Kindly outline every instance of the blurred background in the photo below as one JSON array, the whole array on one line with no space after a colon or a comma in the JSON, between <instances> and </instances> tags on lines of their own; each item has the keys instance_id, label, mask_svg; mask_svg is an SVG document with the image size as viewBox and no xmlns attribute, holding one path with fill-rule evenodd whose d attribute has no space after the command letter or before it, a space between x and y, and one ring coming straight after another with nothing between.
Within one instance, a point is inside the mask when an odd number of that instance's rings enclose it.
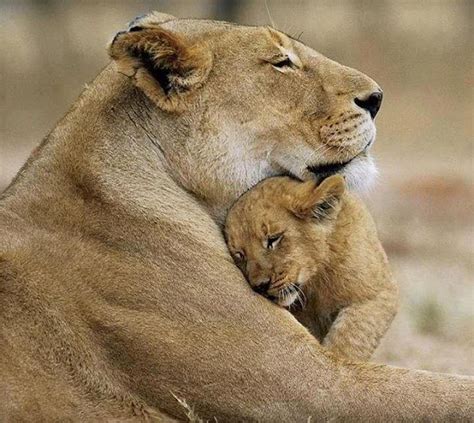
<instances>
[{"instance_id":1,"label":"blurred background","mask_svg":"<svg viewBox=\"0 0 474 423\"><path fill-rule=\"evenodd\" d=\"M473 2L469 0L297 0L267 0L267 7L278 29L293 35L301 35L302 41L333 59L367 73L381 85L385 94L382 110L377 118L378 136L374 151L380 170L378 183L367 197L401 290L401 310L375 357L376 361L437 371L474 374L474 259L473 84ZM0 192L4 189L32 150L69 108L84 87L108 61L105 49L107 42L134 17L153 9L182 17L215 18L247 24L270 24L264 0L171 0L165 1L75 0L0 0Z\"/></svg>"}]
</instances>

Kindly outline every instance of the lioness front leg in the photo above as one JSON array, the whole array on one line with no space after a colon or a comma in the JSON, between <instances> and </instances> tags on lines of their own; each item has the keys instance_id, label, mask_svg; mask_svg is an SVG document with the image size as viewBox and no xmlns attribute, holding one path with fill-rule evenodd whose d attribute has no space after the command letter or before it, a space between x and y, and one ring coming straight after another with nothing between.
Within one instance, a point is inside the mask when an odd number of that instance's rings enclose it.
<instances>
[{"instance_id":1,"label":"lioness front leg","mask_svg":"<svg viewBox=\"0 0 474 423\"><path fill-rule=\"evenodd\" d=\"M393 291L380 293L374 298L361 302L357 302L340 310L339 314L331 326L321 344L331 351L341 357L351 360L360 360L364 361L370 359L381 339L388 329L397 311L397 293Z\"/></svg>"}]
</instances>

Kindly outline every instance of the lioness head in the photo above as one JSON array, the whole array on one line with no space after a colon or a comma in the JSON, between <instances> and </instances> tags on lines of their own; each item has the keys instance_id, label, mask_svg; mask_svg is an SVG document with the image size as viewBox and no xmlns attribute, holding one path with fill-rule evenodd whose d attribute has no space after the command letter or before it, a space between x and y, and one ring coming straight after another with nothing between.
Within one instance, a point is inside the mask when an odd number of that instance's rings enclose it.
<instances>
[{"instance_id":1,"label":"lioness head","mask_svg":"<svg viewBox=\"0 0 474 423\"><path fill-rule=\"evenodd\" d=\"M369 149L375 138L374 119L380 106L382 93L378 85L364 74L330 60L302 43L281 32L268 27L239 26L223 22L173 18L168 15L152 14L132 22L128 30L118 33L109 47L109 53L116 63L118 71L130 77L134 83L154 104L153 116L147 110L147 120L157 123L148 125L151 138L162 150L171 170L185 188L192 192L221 217L238 196L266 177L287 174L302 180L314 179L319 180L333 173L344 174L349 187L365 186L375 172Z\"/></svg>"},{"instance_id":2,"label":"lioness head","mask_svg":"<svg viewBox=\"0 0 474 423\"><path fill-rule=\"evenodd\" d=\"M229 251L254 290L268 297L280 305L289 306L298 298L301 291L300 287L328 261L329 253L327 238L331 232L340 207L340 203L344 190L344 182L342 176L336 175L325 179L319 186L313 181L300 182L288 177L276 177L267 179L242 196L230 210L226 221L225 230Z\"/></svg>"}]
</instances>

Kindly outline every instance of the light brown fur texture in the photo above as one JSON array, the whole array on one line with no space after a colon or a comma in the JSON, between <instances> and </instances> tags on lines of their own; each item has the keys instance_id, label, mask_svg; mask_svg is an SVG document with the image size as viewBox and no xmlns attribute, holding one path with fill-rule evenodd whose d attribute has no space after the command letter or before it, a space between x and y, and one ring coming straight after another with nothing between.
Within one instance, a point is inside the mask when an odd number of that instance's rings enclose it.
<instances>
[{"instance_id":1,"label":"light brown fur texture","mask_svg":"<svg viewBox=\"0 0 474 423\"><path fill-rule=\"evenodd\" d=\"M185 419L185 411L176 398L184 399L202 418L223 421L266 421L349 420L380 421L409 419L430 421L472 417L474 382L469 378L366 364L347 364L334 359L289 312L254 294L229 255L220 227L229 206L245 191L266 177L288 172L305 179L312 177L306 167L354 159L342 169L352 187L368 177L371 169L368 146L375 134L371 118L352 101L379 88L369 77L333 62L280 32L263 27L251 27L151 14L116 37L109 50L115 61L101 72L27 162L0 198L0 421L115 421ZM297 54L303 66L278 71L269 61L281 60L281 54ZM161 56L155 48L150 56L147 49L156 41L167 47ZM195 48L211 59L193 61ZM151 44L139 43L141 30Z\"/></svg>"},{"instance_id":2,"label":"light brown fur texture","mask_svg":"<svg viewBox=\"0 0 474 423\"><path fill-rule=\"evenodd\" d=\"M378 239L374 223L362 202L352 195L345 193L343 177L336 175L326 179L319 185L313 181L302 182L286 177L268 178L243 195L230 210L227 217L225 229L229 250L250 284L255 290L282 306L288 307L293 314L330 351L347 360L369 360L394 317L397 309L398 289L391 276L386 256Z\"/></svg>"}]
</instances>

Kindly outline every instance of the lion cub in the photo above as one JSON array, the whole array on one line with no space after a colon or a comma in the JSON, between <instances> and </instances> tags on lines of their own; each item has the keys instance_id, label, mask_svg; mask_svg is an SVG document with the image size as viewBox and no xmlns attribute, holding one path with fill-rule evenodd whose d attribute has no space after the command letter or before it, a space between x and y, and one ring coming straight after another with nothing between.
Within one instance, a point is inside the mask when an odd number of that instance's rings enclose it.
<instances>
[{"instance_id":1,"label":"lion cub","mask_svg":"<svg viewBox=\"0 0 474 423\"><path fill-rule=\"evenodd\" d=\"M397 312L398 289L391 276L386 256L378 239L374 223L361 201L345 192L343 177L336 175L326 179L319 185L312 181L302 182L286 177L275 177L264 180L242 196L230 210L226 219L225 233L229 249L237 265L245 275L253 289L281 306L286 307L332 352L351 360L366 360L370 358Z\"/></svg>"}]
</instances>

